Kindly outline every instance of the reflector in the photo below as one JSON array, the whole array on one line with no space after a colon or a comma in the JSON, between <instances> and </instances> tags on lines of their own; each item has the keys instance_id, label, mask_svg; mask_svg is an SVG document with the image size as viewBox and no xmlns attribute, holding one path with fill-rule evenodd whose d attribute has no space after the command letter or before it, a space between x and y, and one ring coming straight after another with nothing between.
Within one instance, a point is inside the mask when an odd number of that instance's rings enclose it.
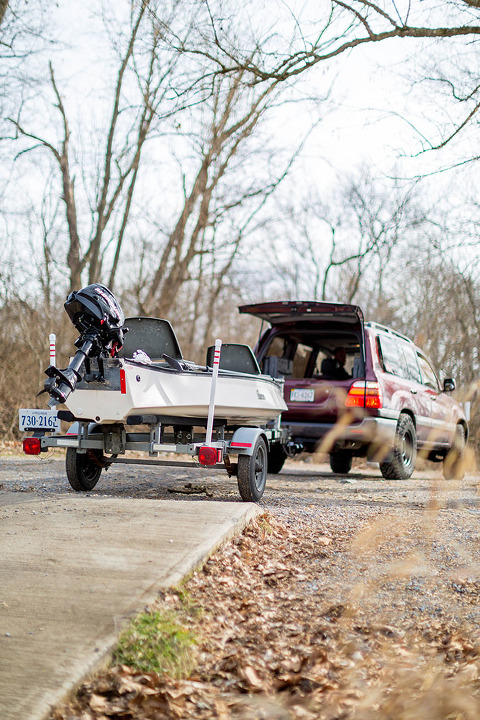
<instances>
[{"instance_id":1,"label":"reflector","mask_svg":"<svg viewBox=\"0 0 480 720\"><path fill-rule=\"evenodd\" d=\"M213 447L206 446L202 446L199 450L199 455L198 457L200 464L207 466L215 465L217 462L217 449Z\"/></svg>"},{"instance_id":2,"label":"reflector","mask_svg":"<svg viewBox=\"0 0 480 720\"><path fill-rule=\"evenodd\" d=\"M30 437L23 440L23 450L25 454L32 455L37 455L41 453L41 449L40 438Z\"/></svg>"}]
</instances>

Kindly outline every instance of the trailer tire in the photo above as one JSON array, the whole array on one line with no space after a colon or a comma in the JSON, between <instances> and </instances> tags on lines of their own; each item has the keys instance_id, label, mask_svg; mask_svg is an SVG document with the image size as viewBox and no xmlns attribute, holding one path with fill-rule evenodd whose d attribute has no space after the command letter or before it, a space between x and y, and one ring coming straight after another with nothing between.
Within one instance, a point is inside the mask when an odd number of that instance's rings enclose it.
<instances>
[{"instance_id":1,"label":"trailer tire","mask_svg":"<svg viewBox=\"0 0 480 720\"><path fill-rule=\"evenodd\" d=\"M78 453L75 448L67 448L66 457L66 470L67 478L72 488L76 491L88 491L93 489L96 485L101 475L102 467L99 454L95 450L90 450L85 453Z\"/></svg>"},{"instance_id":2,"label":"trailer tire","mask_svg":"<svg viewBox=\"0 0 480 720\"><path fill-rule=\"evenodd\" d=\"M260 435L256 440L252 455L239 454L238 459L238 473L237 477L238 487L242 500L246 501L255 502L259 501L263 495L265 489L268 466L267 446L264 438Z\"/></svg>"},{"instance_id":3,"label":"trailer tire","mask_svg":"<svg viewBox=\"0 0 480 720\"><path fill-rule=\"evenodd\" d=\"M287 455L283 445L277 444L273 445L268 453L268 473L277 474L281 471L285 462Z\"/></svg>"}]
</instances>

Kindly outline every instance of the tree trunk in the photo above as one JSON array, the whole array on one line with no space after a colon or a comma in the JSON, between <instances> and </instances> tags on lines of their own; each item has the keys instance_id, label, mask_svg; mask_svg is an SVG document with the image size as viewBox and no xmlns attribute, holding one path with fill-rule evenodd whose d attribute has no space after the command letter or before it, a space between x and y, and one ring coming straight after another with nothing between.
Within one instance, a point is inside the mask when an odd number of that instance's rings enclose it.
<instances>
[{"instance_id":1,"label":"tree trunk","mask_svg":"<svg viewBox=\"0 0 480 720\"><path fill-rule=\"evenodd\" d=\"M0 27L2 23L8 7L8 0L0 0Z\"/></svg>"}]
</instances>

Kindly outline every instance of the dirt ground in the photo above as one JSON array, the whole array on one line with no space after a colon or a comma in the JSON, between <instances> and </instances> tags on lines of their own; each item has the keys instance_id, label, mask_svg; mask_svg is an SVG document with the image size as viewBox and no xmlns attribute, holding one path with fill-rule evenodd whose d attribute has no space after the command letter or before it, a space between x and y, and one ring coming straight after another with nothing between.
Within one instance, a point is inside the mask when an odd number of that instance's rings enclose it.
<instances>
[{"instance_id":1,"label":"dirt ground","mask_svg":"<svg viewBox=\"0 0 480 720\"><path fill-rule=\"evenodd\" d=\"M440 473L429 468L406 481L384 481L375 465L356 468L347 476L333 475L325 464L288 461L280 476L270 475L261 505L266 513L240 536L219 551L181 587L158 596L158 610L174 609L197 638L192 672L179 680L122 666L109 669L85 684L71 704L54 712L54 720L122 718L268 718L274 720L297 718L423 720L477 720L480 715L480 521L479 475L471 474L461 481L444 481ZM206 469L152 468L130 465L110 469L91 493L92 498L108 496L208 501L239 499L234 480ZM43 494L69 492L62 459L56 456L42 460L3 458L0 468L0 489Z\"/></svg>"}]
</instances>

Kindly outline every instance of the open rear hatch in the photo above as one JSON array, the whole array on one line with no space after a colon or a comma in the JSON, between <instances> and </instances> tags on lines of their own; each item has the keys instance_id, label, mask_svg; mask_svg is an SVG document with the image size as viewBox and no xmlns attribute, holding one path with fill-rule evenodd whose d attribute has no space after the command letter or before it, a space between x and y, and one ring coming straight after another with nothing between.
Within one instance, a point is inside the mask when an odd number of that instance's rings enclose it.
<instances>
[{"instance_id":1,"label":"open rear hatch","mask_svg":"<svg viewBox=\"0 0 480 720\"><path fill-rule=\"evenodd\" d=\"M241 306L240 313L250 314L268 322L271 326L262 333L255 349L256 355L263 372L285 379L285 398L290 410L282 416L288 422L334 424L345 411L345 401L350 388L356 380L365 376L364 320L362 311L358 306L340 303L309 301L280 301ZM327 368L331 366L334 350L339 347L345 347L347 354L346 369L349 377L343 378L328 373Z\"/></svg>"},{"instance_id":2,"label":"open rear hatch","mask_svg":"<svg viewBox=\"0 0 480 720\"><path fill-rule=\"evenodd\" d=\"M292 301L288 300L239 306L239 313L250 314L268 322L273 326L301 322L328 322L332 321L346 323L362 329L364 320L362 311L358 306L340 303L313 301Z\"/></svg>"}]
</instances>

